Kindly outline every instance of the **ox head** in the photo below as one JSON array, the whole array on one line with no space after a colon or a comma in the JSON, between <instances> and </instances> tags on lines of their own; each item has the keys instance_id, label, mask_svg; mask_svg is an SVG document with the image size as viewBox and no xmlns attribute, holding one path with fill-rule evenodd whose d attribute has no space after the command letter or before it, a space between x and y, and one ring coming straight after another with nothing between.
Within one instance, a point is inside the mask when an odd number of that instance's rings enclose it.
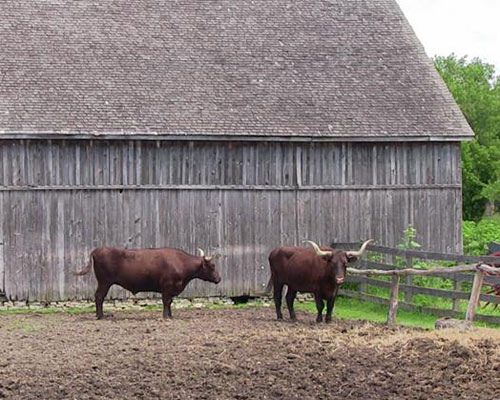
<instances>
[{"instance_id":1,"label":"ox head","mask_svg":"<svg viewBox=\"0 0 500 400\"><path fill-rule=\"evenodd\" d=\"M362 256L367 246L372 241L371 239L364 242L358 251L348 251L328 248L328 250L322 250L315 242L309 241L304 241L310 244L313 248L317 256L323 258L331 267L334 272L335 280L337 284L341 284L345 282L346 278L346 274L347 264L356 260Z\"/></svg>"},{"instance_id":2,"label":"ox head","mask_svg":"<svg viewBox=\"0 0 500 400\"><path fill-rule=\"evenodd\" d=\"M201 269L200 274L200 279L218 284L220 282L221 278L218 272L216 271L214 263L212 261L214 256L205 256L204 252L201 248L197 248L199 255L202 259Z\"/></svg>"}]
</instances>

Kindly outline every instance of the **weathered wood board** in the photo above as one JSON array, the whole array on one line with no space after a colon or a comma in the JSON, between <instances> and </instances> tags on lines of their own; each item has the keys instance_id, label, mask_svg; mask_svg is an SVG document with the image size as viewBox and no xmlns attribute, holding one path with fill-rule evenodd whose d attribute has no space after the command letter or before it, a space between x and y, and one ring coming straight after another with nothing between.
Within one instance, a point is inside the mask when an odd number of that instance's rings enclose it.
<instances>
[{"instance_id":1,"label":"weathered wood board","mask_svg":"<svg viewBox=\"0 0 500 400\"><path fill-rule=\"evenodd\" d=\"M218 286L200 282L191 283L185 295L242 295L262 292L269 276L267 256L274 247L284 244L300 244L304 238L327 244L333 240L351 242L371 237L383 245L394 246L402 240L403 230L412 222L419 235L417 239L427 250L456 253L461 251L461 198L460 175L452 166L460 165L460 146L456 143L377 144L333 143L262 143L135 141L0 141L0 240L3 233L0 249L0 278L3 270L6 295L14 299L47 300L92 298L96 280L92 275L77 277L71 273L85 264L92 249L99 246L151 247L172 246L194 252L197 246L221 255L218 261L223 279ZM117 297L126 295L119 289L112 289L111 295Z\"/></svg>"}]
</instances>

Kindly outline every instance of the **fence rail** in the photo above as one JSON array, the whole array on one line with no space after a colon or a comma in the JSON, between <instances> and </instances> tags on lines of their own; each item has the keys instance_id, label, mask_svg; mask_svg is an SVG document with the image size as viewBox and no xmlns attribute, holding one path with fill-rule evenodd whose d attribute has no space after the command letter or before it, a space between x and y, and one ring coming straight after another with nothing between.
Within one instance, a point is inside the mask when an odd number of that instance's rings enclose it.
<instances>
[{"instance_id":1,"label":"fence rail","mask_svg":"<svg viewBox=\"0 0 500 400\"><path fill-rule=\"evenodd\" d=\"M367 260L361 260L356 264L356 268L360 268L364 270L369 269L387 270L402 269L406 267L399 267L401 266L392 265L384 263ZM472 282L474 278L474 274L461 273L457 272L455 273L449 272L445 278L455 281L464 282ZM496 276L485 276L484 283L486 284L493 285L500 284L500 277ZM438 273L434 273L428 269L429 273L426 276L432 277L443 278L443 275Z\"/></svg>"},{"instance_id":2,"label":"fence rail","mask_svg":"<svg viewBox=\"0 0 500 400\"><path fill-rule=\"evenodd\" d=\"M408 257L426 260L449 261L453 261L461 263L500 263L500 257L488 256L468 256L453 254L442 253L413 250L399 249L369 244L367 250L379 253L396 256ZM349 242L347 243L332 243L332 247L337 248L359 248L360 243L356 242Z\"/></svg>"},{"instance_id":3,"label":"fence rail","mask_svg":"<svg viewBox=\"0 0 500 400\"><path fill-rule=\"evenodd\" d=\"M493 267L489 264L500 263L500 257L476 257L410 250L395 249L381 246L369 245L366 250L382 254L387 259L391 259L394 264L395 257L405 261L406 267L385 262L364 259L355 264L356 268L348 268L348 282L359 283L359 291L347 290L340 290L343 295L382 304L389 305L387 324L395 324L398 307L413 311L417 310L448 317L463 317L464 313L460 311L462 301L468 299L468 305L465 317L466 321L478 320L486 322L500 323L500 317L477 314L476 310L480 301L488 302L496 305L500 303L500 297L480 293L483 285L500 285L500 268ZM413 296L418 294L439 297L453 300L452 309L435 308L416 305L412 303ZM428 276L454 280L454 286L452 290L419 286L413 284L413 276ZM474 264L460 265L452 267L420 268L413 268L415 259L442 261L465 262ZM391 290L389 299L367 293L367 285L383 288ZM359 243L334 243L333 247L350 249L359 247ZM472 282L472 289L470 293L461 290L463 282ZM392 276L392 281L376 279L371 276ZM404 301L399 301L399 291L404 292ZM402 276L407 282L401 283Z\"/></svg>"},{"instance_id":4,"label":"fence rail","mask_svg":"<svg viewBox=\"0 0 500 400\"><path fill-rule=\"evenodd\" d=\"M406 293L411 292L412 295L419 294L427 295L436 297L456 299L469 299L471 293L462 291L431 288L404 284L400 284L400 290ZM373 286L390 289L391 287L391 282L359 276L353 276L348 279L349 282L358 283L365 283ZM500 297L486 294L481 294L480 301L489 302L493 304L500 304Z\"/></svg>"}]
</instances>

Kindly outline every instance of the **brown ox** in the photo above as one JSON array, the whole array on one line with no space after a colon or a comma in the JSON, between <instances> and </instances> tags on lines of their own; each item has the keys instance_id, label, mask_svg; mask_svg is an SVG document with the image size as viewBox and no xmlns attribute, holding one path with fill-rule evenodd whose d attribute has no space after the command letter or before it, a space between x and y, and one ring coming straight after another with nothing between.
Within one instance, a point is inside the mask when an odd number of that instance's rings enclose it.
<instances>
[{"instance_id":1,"label":"brown ox","mask_svg":"<svg viewBox=\"0 0 500 400\"><path fill-rule=\"evenodd\" d=\"M271 271L271 279L268 286L268 292L273 285L274 289L274 299L278 321L282 319L281 305L283 285L287 285L286 301L291 320L297 320L293 305L297 292L313 293L317 309L317 323L323 320L322 313L326 299L327 307L325 322L330 322L335 300L339 287L346 279L346 266L348 262L354 261L363 254L366 247L372 240L367 240L361 247L359 251L348 251L326 247L319 247L315 242L305 241L311 244L312 248L293 247L287 246L274 249L270 254L269 259Z\"/></svg>"},{"instance_id":2,"label":"brown ox","mask_svg":"<svg viewBox=\"0 0 500 400\"><path fill-rule=\"evenodd\" d=\"M198 249L200 256L193 256L181 250L170 248L146 249L97 248L91 252L89 262L83 270L74 273L78 275L83 275L88 273L93 266L98 283L95 298L97 319L103 319L103 301L110 287L114 284L121 286L135 294L139 292L155 292L162 293L163 308L163 318L172 317L171 304L174 296L179 295L190 281L196 278L215 283L219 283L221 279L212 262L212 257L205 256L203 250Z\"/></svg>"}]
</instances>

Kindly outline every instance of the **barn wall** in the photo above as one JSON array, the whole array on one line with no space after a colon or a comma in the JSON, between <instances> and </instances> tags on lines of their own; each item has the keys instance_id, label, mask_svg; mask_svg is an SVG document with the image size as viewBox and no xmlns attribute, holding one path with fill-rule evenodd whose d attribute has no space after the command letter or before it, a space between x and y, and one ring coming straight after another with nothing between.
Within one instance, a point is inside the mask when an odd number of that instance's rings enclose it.
<instances>
[{"instance_id":1,"label":"barn wall","mask_svg":"<svg viewBox=\"0 0 500 400\"><path fill-rule=\"evenodd\" d=\"M0 186L21 186L38 187L51 186L172 185L263 185L270 186L343 185L460 184L460 145L456 143L401 143L397 144L349 143L312 143L306 144L267 142L257 143L227 142L111 141L46 141L0 141Z\"/></svg>"},{"instance_id":2,"label":"barn wall","mask_svg":"<svg viewBox=\"0 0 500 400\"><path fill-rule=\"evenodd\" d=\"M1 143L0 184L0 203L2 214L0 237L3 231L3 263L5 291L10 298L46 300L92 297L95 286L94 276L76 277L71 273L85 264L92 248L100 246L158 247L173 246L192 252L198 247L223 255L219 260L223 280L218 286L197 281L190 285L186 295L236 295L259 292L268 281L267 255L278 244L298 244L306 238L325 243L332 241L354 241L371 237L384 245L394 245L402 240L402 232L410 222L416 226L420 241L426 249L453 252L461 250L461 229L460 146L454 143L384 145L354 144L291 144L287 143L249 144L177 142L54 141L6 141ZM113 289L112 296L123 297L123 290Z\"/></svg>"}]
</instances>

